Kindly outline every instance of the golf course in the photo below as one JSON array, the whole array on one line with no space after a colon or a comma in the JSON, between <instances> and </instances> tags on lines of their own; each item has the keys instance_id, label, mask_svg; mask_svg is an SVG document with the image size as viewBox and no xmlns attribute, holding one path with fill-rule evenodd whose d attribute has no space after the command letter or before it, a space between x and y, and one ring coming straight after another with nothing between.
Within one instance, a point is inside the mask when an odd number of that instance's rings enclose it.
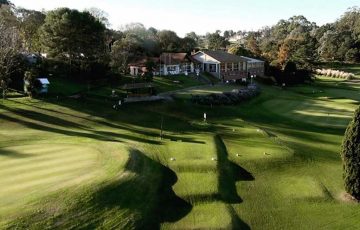
<instances>
[{"instance_id":1,"label":"golf course","mask_svg":"<svg viewBox=\"0 0 360 230\"><path fill-rule=\"evenodd\" d=\"M0 103L0 229L358 229L360 225L360 205L344 200L344 190L341 159L339 154L345 130L360 102L360 92L358 83L348 83L344 80L319 77L314 83L285 88L258 83L261 88L261 95L235 106L204 106L190 102L191 95L228 92L243 86L229 84L212 86L198 82L198 87L191 80L182 91L167 82L161 91L174 90L173 101L127 104L116 110L112 109L112 102L106 98L111 94L111 86L97 89L84 99L64 97L59 98L31 99L14 94ZM207 113L207 121L203 120L203 113Z\"/></svg>"}]
</instances>

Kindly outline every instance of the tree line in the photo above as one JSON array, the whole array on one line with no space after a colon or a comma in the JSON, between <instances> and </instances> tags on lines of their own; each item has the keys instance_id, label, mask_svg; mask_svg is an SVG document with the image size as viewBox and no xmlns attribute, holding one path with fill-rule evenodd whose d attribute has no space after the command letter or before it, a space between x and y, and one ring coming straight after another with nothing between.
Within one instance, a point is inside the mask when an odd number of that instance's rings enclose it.
<instances>
[{"instance_id":1,"label":"tree line","mask_svg":"<svg viewBox=\"0 0 360 230\"><path fill-rule=\"evenodd\" d=\"M320 26L302 16L294 16L287 20L281 20L275 25L271 27L265 27L257 31L217 31L201 36L192 31L181 38L172 30L158 30L152 27L148 28L139 23L132 23L124 26L118 30L111 29L105 12L96 8L92 8L81 11L65 8L61 8L46 12L25 9L16 7L9 0L0 0L0 85L5 95L6 90L14 76L24 76L23 71L32 70L30 76L43 72L52 73L57 75L89 80L114 74L121 74L126 73L128 63L140 56L158 56L163 52L190 52L202 49L217 50L226 50L235 54L260 58L266 60L273 66L283 68L290 61L307 68L320 61L360 62L360 9L355 7L350 9L335 22ZM46 61L35 66L24 66L20 57L19 53L35 53L48 55Z\"/></svg>"}]
</instances>

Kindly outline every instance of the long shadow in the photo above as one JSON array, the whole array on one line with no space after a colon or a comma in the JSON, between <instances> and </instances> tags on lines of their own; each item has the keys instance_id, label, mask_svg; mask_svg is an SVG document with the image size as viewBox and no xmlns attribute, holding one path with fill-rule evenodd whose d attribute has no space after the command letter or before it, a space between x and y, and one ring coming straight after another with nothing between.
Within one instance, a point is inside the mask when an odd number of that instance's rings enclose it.
<instances>
[{"instance_id":1,"label":"long shadow","mask_svg":"<svg viewBox=\"0 0 360 230\"><path fill-rule=\"evenodd\" d=\"M31 212L29 216L25 215L19 217L10 224L9 229L30 229L45 225L47 229L159 229L162 222L174 222L179 220L188 214L193 209L191 205L177 196L172 189L173 184L177 182L177 176L173 171L147 156L139 151L133 149L130 152L130 158L126 165L124 174L118 175L117 179L101 184L97 187L86 192L82 192L77 199L72 199L71 205L54 216L51 211L44 210L37 212Z\"/></svg>"},{"instance_id":2,"label":"long shadow","mask_svg":"<svg viewBox=\"0 0 360 230\"><path fill-rule=\"evenodd\" d=\"M217 160L218 164L217 165L219 173L219 194L222 200L229 204L240 203L243 201L237 193L236 184L237 181L250 181L254 180L253 175L243 168L236 164L232 162L228 159L228 153L225 145L223 141L219 135L214 136L215 141L217 150Z\"/></svg>"},{"instance_id":3,"label":"long shadow","mask_svg":"<svg viewBox=\"0 0 360 230\"><path fill-rule=\"evenodd\" d=\"M118 133L108 132L95 131L83 130L87 132L81 132L70 130L61 129L43 125L28 121L24 119L20 119L8 116L4 114L0 114L0 119L2 119L23 125L29 128L35 129L37 130L55 133L69 136L89 138L91 139L105 141L120 142L124 142L124 140L128 140L152 144L161 144L161 142L128 135Z\"/></svg>"},{"instance_id":4,"label":"long shadow","mask_svg":"<svg viewBox=\"0 0 360 230\"><path fill-rule=\"evenodd\" d=\"M249 230L251 229L250 226L240 219L238 215L232 205L228 204L226 207L231 217L231 227L230 225L229 229L234 229Z\"/></svg>"},{"instance_id":5,"label":"long shadow","mask_svg":"<svg viewBox=\"0 0 360 230\"><path fill-rule=\"evenodd\" d=\"M3 156L9 158L27 158L33 156L33 154L24 154L13 151L6 150L2 148L0 148L0 157Z\"/></svg>"},{"instance_id":6,"label":"long shadow","mask_svg":"<svg viewBox=\"0 0 360 230\"><path fill-rule=\"evenodd\" d=\"M4 109L16 114L20 116L26 117L26 118L43 122L54 125L67 127L72 128L82 129L102 135L109 136L116 136L120 138L129 139L135 141L144 142L152 144L160 144L160 142L151 140L134 137L133 135L127 135L110 132L89 130L86 126L73 122L53 116L33 111L21 109L14 109L4 106L0 106ZM125 130L142 135L155 138L155 137L159 137L159 133L134 128L124 125L122 125L105 121L100 121L95 119L91 119L51 109L42 108L38 106L32 106L35 108L46 111L66 116L74 117L94 123L109 127L116 129L120 129ZM174 136L167 134L163 135L163 139L168 139L172 141L179 141L187 143L205 144L205 142L196 140L189 138L178 136ZM17 103L24 105L30 106L29 104L14 101Z\"/></svg>"},{"instance_id":7,"label":"long shadow","mask_svg":"<svg viewBox=\"0 0 360 230\"><path fill-rule=\"evenodd\" d=\"M164 222L175 222L186 216L192 209L191 205L176 195L171 187L177 182L177 176L173 171L143 154L139 151L133 149L130 152L130 158L126 166L126 170L134 173L137 175L136 179L128 181L124 183L116 183L109 185L98 191L96 196L93 201L101 208L117 207L126 208L140 212L142 218L135 223L135 229L160 229L160 224Z\"/></svg>"},{"instance_id":8,"label":"long shadow","mask_svg":"<svg viewBox=\"0 0 360 230\"><path fill-rule=\"evenodd\" d=\"M6 110L15 114L21 116L25 117L29 119L36 120L50 124L56 125L59 126L77 128L86 128L83 125L56 117L55 116L51 116L46 114L37 112L32 110L27 110L19 108L14 109L0 104L0 108Z\"/></svg>"}]
</instances>

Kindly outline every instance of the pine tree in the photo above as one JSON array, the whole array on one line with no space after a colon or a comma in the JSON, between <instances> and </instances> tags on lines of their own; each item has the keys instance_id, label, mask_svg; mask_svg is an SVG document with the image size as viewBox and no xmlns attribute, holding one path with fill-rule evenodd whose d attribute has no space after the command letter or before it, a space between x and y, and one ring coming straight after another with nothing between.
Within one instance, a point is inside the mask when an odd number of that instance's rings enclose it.
<instances>
[{"instance_id":1,"label":"pine tree","mask_svg":"<svg viewBox=\"0 0 360 230\"><path fill-rule=\"evenodd\" d=\"M342 147L341 155L343 162L344 178L345 186L345 190L356 199L360 200L360 106L356 111L353 119L347 128L344 139Z\"/></svg>"}]
</instances>

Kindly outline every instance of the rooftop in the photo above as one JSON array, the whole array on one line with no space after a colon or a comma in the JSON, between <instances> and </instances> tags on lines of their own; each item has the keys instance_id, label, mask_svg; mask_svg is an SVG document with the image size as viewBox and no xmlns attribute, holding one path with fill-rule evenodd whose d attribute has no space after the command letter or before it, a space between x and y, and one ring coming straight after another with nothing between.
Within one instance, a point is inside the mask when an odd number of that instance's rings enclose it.
<instances>
[{"instance_id":1,"label":"rooftop","mask_svg":"<svg viewBox=\"0 0 360 230\"><path fill-rule=\"evenodd\" d=\"M229 62L247 62L247 59L243 58L243 57L228 53L224 51L216 50L218 51L200 51L213 58L220 62L224 63Z\"/></svg>"},{"instance_id":2,"label":"rooftop","mask_svg":"<svg viewBox=\"0 0 360 230\"><path fill-rule=\"evenodd\" d=\"M254 62L252 63L260 62L264 62L264 61L257 59L252 58L243 56L240 56L243 58L248 60L248 62Z\"/></svg>"}]
</instances>

